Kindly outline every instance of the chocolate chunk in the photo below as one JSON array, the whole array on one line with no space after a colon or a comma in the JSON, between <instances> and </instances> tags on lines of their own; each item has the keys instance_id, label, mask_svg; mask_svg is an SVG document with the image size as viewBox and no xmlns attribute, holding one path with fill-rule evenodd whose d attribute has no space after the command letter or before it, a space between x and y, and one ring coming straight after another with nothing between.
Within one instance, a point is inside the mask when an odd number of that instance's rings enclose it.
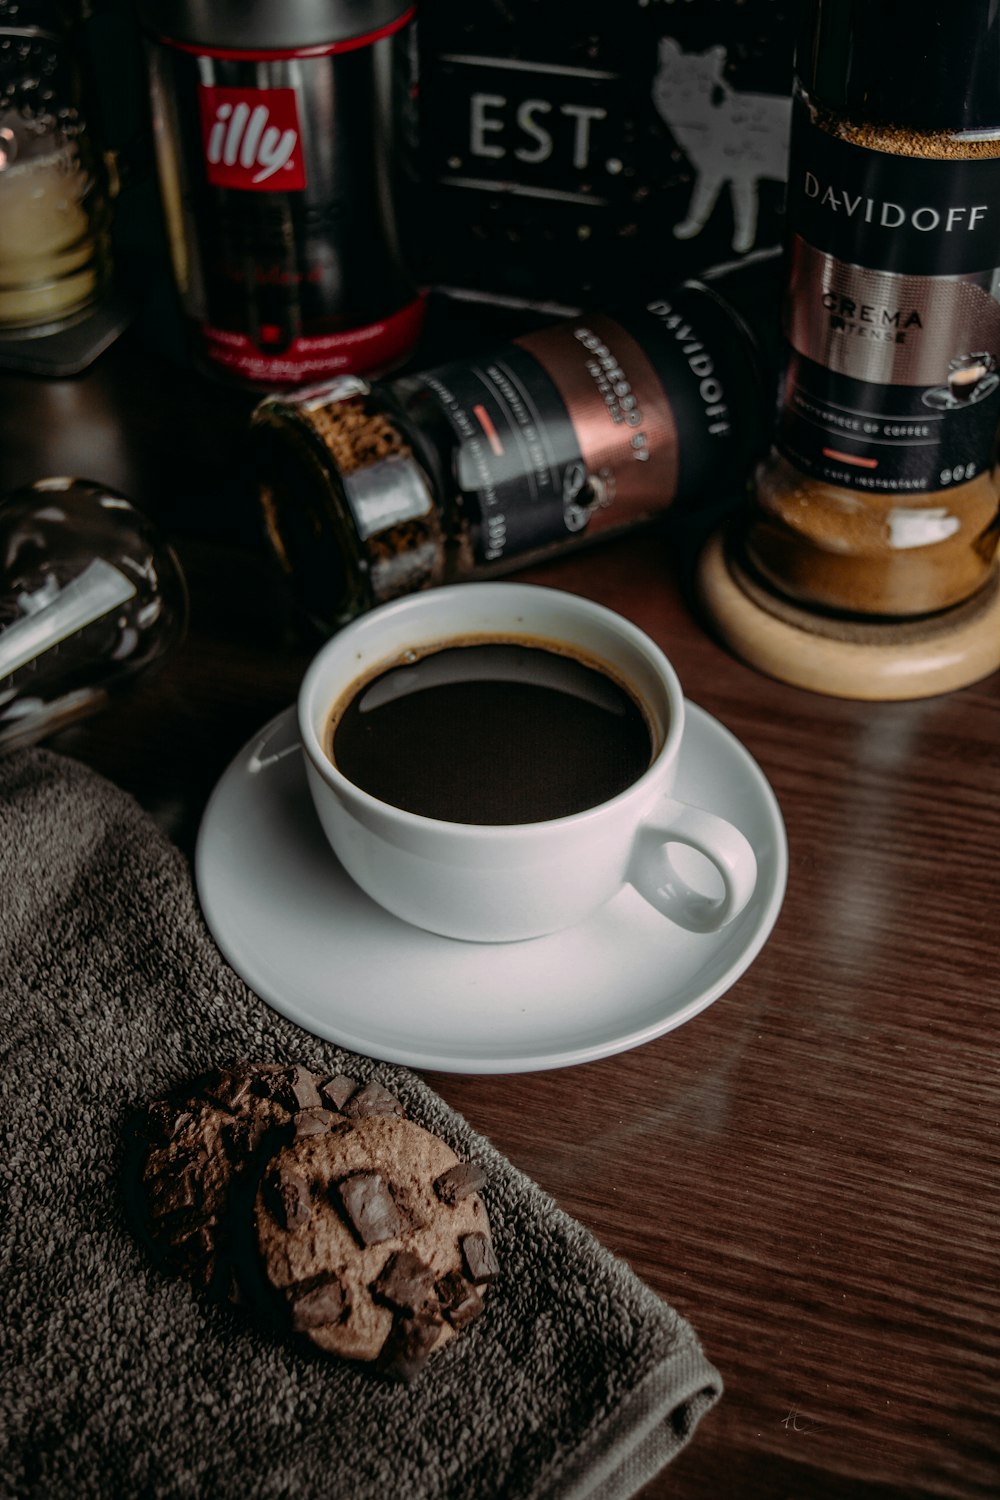
<instances>
[{"instance_id":1,"label":"chocolate chunk","mask_svg":"<svg viewBox=\"0 0 1000 1500\"><path fill-rule=\"evenodd\" d=\"M192 1112L188 1109L180 1109L166 1101L156 1101L149 1108L140 1126L140 1133L152 1140L165 1144L173 1140L192 1119Z\"/></svg>"},{"instance_id":2,"label":"chocolate chunk","mask_svg":"<svg viewBox=\"0 0 1000 1500\"><path fill-rule=\"evenodd\" d=\"M485 1183L486 1175L483 1169L474 1163L458 1163L439 1176L434 1182L433 1186L439 1199L446 1204L451 1206L476 1192Z\"/></svg>"},{"instance_id":3,"label":"chocolate chunk","mask_svg":"<svg viewBox=\"0 0 1000 1500\"><path fill-rule=\"evenodd\" d=\"M300 1227L310 1220L311 1210L308 1182L296 1173L286 1170L273 1175L269 1183L270 1206L276 1218L284 1229Z\"/></svg>"},{"instance_id":4,"label":"chocolate chunk","mask_svg":"<svg viewBox=\"0 0 1000 1500\"><path fill-rule=\"evenodd\" d=\"M172 1183L184 1175L201 1171L206 1167L209 1159L208 1149L199 1141L174 1153L169 1149L153 1148L143 1168L143 1176L150 1188L154 1188L163 1183Z\"/></svg>"},{"instance_id":5,"label":"chocolate chunk","mask_svg":"<svg viewBox=\"0 0 1000 1500\"><path fill-rule=\"evenodd\" d=\"M185 1224L169 1235L168 1240L172 1253L179 1263L186 1264L212 1257L214 1253L214 1239L207 1221L194 1224Z\"/></svg>"},{"instance_id":6,"label":"chocolate chunk","mask_svg":"<svg viewBox=\"0 0 1000 1500\"><path fill-rule=\"evenodd\" d=\"M379 1174L366 1172L352 1175L336 1185L341 1202L358 1239L363 1246L380 1243L398 1236L403 1231L402 1219L389 1189Z\"/></svg>"},{"instance_id":7,"label":"chocolate chunk","mask_svg":"<svg viewBox=\"0 0 1000 1500\"><path fill-rule=\"evenodd\" d=\"M268 1133L269 1125L266 1119L254 1115L247 1118L241 1118L227 1124L223 1137L223 1145L229 1159L238 1165L242 1164L248 1156L252 1156L258 1150Z\"/></svg>"},{"instance_id":8,"label":"chocolate chunk","mask_svg":"<svg viewBox=\"0 0 1000 1500\"><path fill-rule=\"evenodd\" d=\"M187 1225L169 1240L170 1258L173 1265L201 1287L207 1289L214 1279L218 1262L214 1235L207 1222L194 1225Z\"/></svg>"},{"instance_id":9,"label":"chocolate chunk","mask_svg":"<svg viewBox=\"0 0 1000 1500\"><path fill-rule=\"evenodd\" d=\"M252 1066L251 1092L258 1098L270 1099L274 1097L280 1085L281 1076L285 1069L283 1065L275 1063L257 1063Z\"/></svg>"},{"instance_id":10,"label":"chocolate chunk","mask_svg":"<svg viewBox=\"0 0 1000 1500\"><path fill-rule=\"evenodd\" d=\"M285 1071L279 1082L276 1095L293 1110L323 1107L314 1076L302 1064L296 1064Z\"/></svg>"},{"instance_id":11,"label":"chocolate chunk","mask_svg":"<svg viewBox=\"0 0 1000 1500\"><path fill-rule=\"evenodd\" d=\"M234 1270L230 1267L226 1274L223 1297L232 1306L242 1307L247 1305L247 1299L246 1294Z\"/></svg>"},{"instance_id":12,"label":"chocolate chunk","mask_svg":"<svg viewBox=\"0 0 1000 1500\"><path fill-rule=\"evenodd\" d=\"M250 1090L253 1078L249 1071L242 1069L238 1071L223 1070L219 1072L206 1088L207 1095L226 1110L235 1111Z\"/></svg>"},{"instance_id":13,"label":"chocolate chunk","mask_svg":"<svg viewBox=\"0 0 1000 1500\"><path fill-rule=\"evenodd\" d=\"M173 1223L160 1247L169 1268L185 1275L195 1284L207 1290L215 1279L218 1263L217 1227L211 1218L195 1218L189 1215Z\"/></svg>"},{"instance_id":14,"label":"chocolate chunk","mask_svg":"<svg viewBox=\"0 0 1000 1500\"><path fill-rule=\"evenodd\" d=\"M450 1324L457 1330L466 1326L477 1318L483 1310L483 1301L478 1291L457 1271L451 1271L436 1285L436 1291L443 1314Z\"/></svg>"},{"instance_id":15,"label":"chocolate chunk","mask_svg":"<svg viewBox=\"0 0 1000 1500\"><path fill-rule=\"evenodd\" d=\"M293 1125L295 1138L325 1134L330 1130L335 1121L335 1115L328 1110L321 1107L309 1107L301 1110L294 1116Z\"/></svg>"},{"instance_id":16,"label":"chocolate chunk","mask_svg":"<svg viewBox=\"0 0 1000 1500\"><path fill-rule=\"evenodd\" d=\"M412 1318L402 1319L396 1322L383 1349L379 1362L382 1369L400 1381L410 1383L422 1370L440 1336L441 1324L438 1319L425 1315Z\"/></svg>"},{"instance_id":17,"label":"chocolate chunk","mask_svg":"<svg viewBox=\"0 0 1000 1500\"><path fill-rule=\"evenodd\" d=\"M323 1080L319 1083L319 1091L322 1103L338 1112L342 1111L346 1102L357 1090L356 1081L342 1074L337 1074L330 1078Z\"/></svg>"},{"instance_id":18,"label":"chocolate chunk","mask_svg":"<svg viewBox=\"0 0 1000 1500\"><path fill-rule=\"evenodd\" d=\"M190 1166L175 1175L152 1180L150 1189L149 1210L152 1217L158 1218L196 1208L201 1202L200 1184L194 1169Z\"/></svg>"},{"instance_id":19,"label":"chocolate chunk","mask_svg":"<svg viewBox=\"0 0 1000 1500\"><path fill-rule=\"evenodd\" d=\"M355 1093L346 1104L342 1112L350 1118L358 1119L370 1116L404 1116L404 1110L399 1100L379 1083L373 1081Z\"/></svg>"},{"instance_id":20,"label":"chocolate chunk","mask_svg":"<svg viewBox=\"0 0 1000 1500\"><path fill-rule=\"evenodd\" d=\"M400 1310L416 1313L430 1300L433 1290L433 1271L412 1251L399 1251L387 1261L380 1275L372 1285L372 1292Z\"/></svg>"},{"instance_id":21,"label":"chocolate chunk","mask_svg":"<svg viewBox=\"0 0 1000 1500\"><path fill-rule=\"evenodd\" d=\"M319 1276L291 1287L288 1294L291 1302L291 1318L293 1328L298 1332L339 1323L347 1306L347 1299L341 1283L334 1276Z\"/></svg>"},{"instance_id":22,"label":"chocolate chunk","mask_svg":"<svg viewBox=\"0 0 1000 1500\"><path fill-rule=\"evenodd\" d=\"M479 1232L475 1232L461 1238L461 1247L467 1273L471 1282L480 1283L493 1282L499 1274L499 1267L489 1235Z\"/></svg>"}]
</instances>

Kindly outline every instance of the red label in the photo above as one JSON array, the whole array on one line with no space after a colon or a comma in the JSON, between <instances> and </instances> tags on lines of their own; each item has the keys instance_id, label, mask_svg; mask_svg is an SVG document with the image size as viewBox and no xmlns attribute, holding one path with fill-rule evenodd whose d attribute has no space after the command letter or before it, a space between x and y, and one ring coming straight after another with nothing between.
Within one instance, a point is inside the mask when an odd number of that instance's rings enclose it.
<instances>
[{"instance_id":1,"label":"red label","mask_svg":"<svg viewBox=\"0 0 1000 1500\"><path fill-rule=\"evenodd\" d=\"M296 95L294 88L253 89L199 85L198 93L207 179L212 185L250 191L291 191L305 189L306 180Z\"/></svg>"},{"instance_id":2,"label":"red label","mask_svg":"<svg viewBox=\"0 0 1000 1500\"><path fill-rule=\"evenodd\" d=\"M278 386L302 385L336 373L374 373L398 363L410 350L420 334L425 310L425 299L421 296L386 318L376 323L329 335L297 337L281 352L262 350L248 335L202 324L200 330L205 355L212 363L254 383Z\"/></svg>"}]
</instances>

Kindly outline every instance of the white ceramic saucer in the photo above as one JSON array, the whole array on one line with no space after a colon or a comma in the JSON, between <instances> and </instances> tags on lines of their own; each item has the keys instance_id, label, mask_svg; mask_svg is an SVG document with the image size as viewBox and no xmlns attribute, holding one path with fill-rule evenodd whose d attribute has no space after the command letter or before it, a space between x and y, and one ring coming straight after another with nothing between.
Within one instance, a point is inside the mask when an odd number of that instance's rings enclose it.
<instances>
[{"instance_id":1,"label":"white ceramic saucer","mask_svg":"<svg viewBox=\"0 0 1000 1500\"><path fill-rule=\"evenodd\" d=\"M233 969L272 1007L310 1032L360 1053L418 1068L469 1073L521 1072L583 1063L643 1044L688 1020L726 992L753 961L772 930L784 896L788 851L781 814L767 780L742 745L718 722L690 703L675 795L720 813L739 825L754 846L759 868L757 888L746 910L719 934L701 935L681 931L627 887L586 924L551 936L509 944L473 944L427 934L389 915L353 884L327 843L313 811L301 758L294 709L277 716L235 759L212 794L199 832L195 865L198 894L211 932ZM681 874L697 878L674 851Z\"/></svg>"}]
</instances>

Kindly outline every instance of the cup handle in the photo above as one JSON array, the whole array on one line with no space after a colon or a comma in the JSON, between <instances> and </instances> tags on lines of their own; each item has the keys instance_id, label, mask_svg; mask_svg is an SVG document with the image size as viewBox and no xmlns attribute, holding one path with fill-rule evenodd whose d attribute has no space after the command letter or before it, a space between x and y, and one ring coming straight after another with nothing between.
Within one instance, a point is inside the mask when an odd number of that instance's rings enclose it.
<instances>
[{"instance_id":1,"label":"cup handle","mask_svg":"<svg viewBox=\"0 0 1000 1500\"><path fill-rule=\"evenodd\" d=\"M736 827L715 814L668 798L658 803L652 817L641 826L636 837L626 878L653 907L679 926L693 932L708 933L719 930L742 912L754 892L758 863L749 841ZM693 888L673 867L668 846L673 843L686 845L704 855L720 874L724 888L721 898L710 896Z\"/></svg>"}]
</instances>

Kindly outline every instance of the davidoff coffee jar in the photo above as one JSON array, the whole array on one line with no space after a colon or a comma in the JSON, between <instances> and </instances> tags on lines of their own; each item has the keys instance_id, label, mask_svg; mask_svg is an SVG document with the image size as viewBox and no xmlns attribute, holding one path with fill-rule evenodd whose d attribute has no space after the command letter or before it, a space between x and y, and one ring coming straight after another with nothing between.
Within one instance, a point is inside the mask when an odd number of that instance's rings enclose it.
<instances>
[{"instance_id":1,"label":"davidoff coffee jar","mask_svg":"<svg viewBox=\"0 0 1000 1500\"><path fill-rule=\"evenodd\" d=\"M1000 14L989 0L915 12L905 0L810 0L799 45L788 188L788 276L784 318L785 345L774 449L757 476L756 506L747 541L750 560L772 585L797 601L846 614L905 617L939 611L971 597L989 577L998 539L998 490L994 452L1000 397Z\"/></svg>"},{"instance_id":2,"label":"davidoff coffee jar","mask_svg":"<svg viewBox=\"0 0 1000 1500\"><path fill-rule=\"evenodd\" d=\"M340 371L383 371L404 360L419 335L424 306L404 267L397 229L399 195L410 151L414 63L413 8L406 0L212 0L138 0L147 37L159 177L176 281L201 362L215 372L266 390L294 386Z\"/></svg>"},{"instance_id":3,"label":"davidoff coffee jar","mask_svg":"<svg viewBox=\"0 0 1000 1500\"><path fill-rule=\"evenodd\" d=\"M612 313L585 315L424 372L374 384L355 377L260 402L251 425L252 455L268 537L305 615L326 632L375 604L430 585L485 577L652 522L674 505L719 495L745 477L767 440L765 357L750 325L773 322L779 284L774 256L720 278L685 283L660 298Z\"/></svg>"}]
</instances>

